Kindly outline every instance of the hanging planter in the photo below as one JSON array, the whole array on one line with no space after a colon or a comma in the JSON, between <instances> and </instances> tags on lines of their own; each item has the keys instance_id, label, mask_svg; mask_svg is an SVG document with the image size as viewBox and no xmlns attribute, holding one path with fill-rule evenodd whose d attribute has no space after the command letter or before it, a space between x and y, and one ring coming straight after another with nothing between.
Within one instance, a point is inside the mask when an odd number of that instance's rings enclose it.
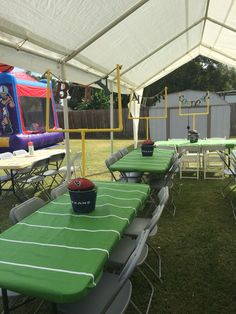
<instances>
[{"instance_id":1,"label":"hanging planter","mask_svg":"<svg viewBox=\"0 0 236 314\"><path fill-rule=\"evenodd\" d=\"M71 180L68 184L68 188L70 196L73 209L76 213L88 213L94 210L95 208L96 201L97 191L95 184L91 181L87 179L83 178L78 178Z\"/></svg>"},{"instance_id":2,"label":"hanging planter","mask_svg":"<svg viewBox=\"0 0 236 314\"><path fill-rule=\"evenodd\" d=\"M149 139L150 140L146 140L142 143L141 148L142 156L152 156L153 154L154 149L155 145L154 147L154 143L153 141Z\"/></svg>"}]
</instances>

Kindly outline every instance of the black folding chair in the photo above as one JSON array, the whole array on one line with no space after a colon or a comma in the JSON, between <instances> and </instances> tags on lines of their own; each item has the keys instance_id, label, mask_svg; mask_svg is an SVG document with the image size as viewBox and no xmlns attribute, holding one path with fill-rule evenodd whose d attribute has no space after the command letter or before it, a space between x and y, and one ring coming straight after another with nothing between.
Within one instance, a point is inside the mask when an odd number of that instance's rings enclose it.
<instances>
[{"instance_id":1,"label":"black folding chair","mask_svg":"<svg viewBox=\"0 0 236 314\"><path fill-rule=\"evenodd\" d=\"M41 188L43 192L49 200L50 196L46 190L43 184L43 182L45 178L45 176L43 175L48 168L48 166L50 158L44 158L33 163L29 171L25 175L19 174L18 176L17 172L14 177L14 182L17 194L20 199L24 198L28 198L26 192L25 187L28 186L33 187L33 195Z\"/></svg>"},{"instance_id":2,"label":"black folding chair","mask_svg":"<svg viewBox=\"0 0 236 314\"><path fill-rule=\"evenodd\" d=\"M1 196L3 191L9 192L10 191L14 190L14 185L12 183L12 174L8 169L4 169L5 174L0 176L0 196ZM13 158L13 154L9 152L5 153L0 154L0 160L4 160ZM10 186L8 185L10 182Z\"/></svg>"},{"instance_id":3,"label":"black folding chair","mask_svg":"<svg viewBox=\"0 0 236 314\"><path fill-rule=\"evenodd\" d=\"M232 183L234 183L236 184L236 164L234 157L222 151L218 151L220 158L224 163L226 168L224 171L225 175L227 175L231 177L231 178L227 184L222 188L221 192L222 196L226 198L227 197L235 190L236 186L232 187L231 188Z\"/></svg>"},{"instance_id":4,"label":"black folding chair","mask_svg":"<svg viewBox=\"0 0 236 314\"><path fill-rule=\"evenodd\" d=\"M62 164L65 157L65 153L63 152L64 153L59 153L51 156L49 159L48 169L43 173L43 175L45 178L50 177L52 178L52 180L49 186L49 190L53 186L54 182L58 184L60 183L56 180L58 176L61 180L63 178L64 174L64 173L62 174L60 170Z\"/></svg>"}]
</instances>

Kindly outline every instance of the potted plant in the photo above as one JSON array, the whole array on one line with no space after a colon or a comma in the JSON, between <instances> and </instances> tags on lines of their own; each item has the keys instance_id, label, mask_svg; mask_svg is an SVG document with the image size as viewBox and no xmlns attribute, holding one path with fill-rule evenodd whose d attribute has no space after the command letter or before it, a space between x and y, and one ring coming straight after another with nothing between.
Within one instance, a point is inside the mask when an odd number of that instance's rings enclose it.
<instances>
[{"instance_id":1,"label":"potted plant","mask_svg":"<svg viewBox=\"0 0 236 314\"><path fill-rule=\"evenodd\" d=\"M73 209L76 213L88 213L94 210L95 208L96 201L97 191L95 184L91 181L85 178L75 178L77 179L70 180L68 184L68 188L70 196Z\"/></svg>"},{"instance_id":2,"label":"potted plant","mask_svg":"<svg viewBox=\"0 0 236 314\"><path fill-rule=\"evenodd\" d=\"M143 156L151 156L153 155L154 147L154 142L150 139L148 139L144 141L141 146L141 151Z\"/></svg>"}]
</instances>

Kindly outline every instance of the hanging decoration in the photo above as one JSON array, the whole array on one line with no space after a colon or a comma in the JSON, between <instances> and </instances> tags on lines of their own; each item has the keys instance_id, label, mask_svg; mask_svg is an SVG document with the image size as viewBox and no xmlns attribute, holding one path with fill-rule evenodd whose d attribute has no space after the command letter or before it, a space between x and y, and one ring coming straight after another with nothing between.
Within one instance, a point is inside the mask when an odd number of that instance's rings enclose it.
<instances>
[{"instance_id":1,"label":"hanging decoration","mask_svg":"<svg viewBox=\"0 0 236 314\"><path fill-rule=\"evenodd\" d=\"M149 120L167 119L168 117L168 109L167 111L168 106L167 87L164 88L164 89L157 94L153 96L149 97L141 97L138 95L136 95L134 90L131 90L130 97L130 99L128 107L128 119L133 120L145 120L146 122L146 138L148 141L149 137ZM131 112L131 108L134 108L142 103L142 105L146 105L146 103L148 99L152 99L155 103L157 102L161 102L161 100L165 100L164 101L163 115L159 116L148 116L144 117L136 116L132 114L132 111L136 111L133 109Z\"/></svg>"},{"instance_id":2,"label":"hanging decoration","mask_svg":"<svg viewBox=\"0 0 236 314\"><path fill-rule=\"evenodd\" d=\"M192 116L192 129L195 130L196 128L196 116L201 116L208 115L209 113L209 102L210 98L208 90L203 96L195 100L190 100L186 98L183 94L179 94L179 116L187 116L188 118L188 124L187 128L189 132L190 127L189 122L189 117ZM199 112L198 108L205 108L205 111L203 111ZM184 109L187 109L188 112L184 112Z\"/></svg>"}]
</instances>

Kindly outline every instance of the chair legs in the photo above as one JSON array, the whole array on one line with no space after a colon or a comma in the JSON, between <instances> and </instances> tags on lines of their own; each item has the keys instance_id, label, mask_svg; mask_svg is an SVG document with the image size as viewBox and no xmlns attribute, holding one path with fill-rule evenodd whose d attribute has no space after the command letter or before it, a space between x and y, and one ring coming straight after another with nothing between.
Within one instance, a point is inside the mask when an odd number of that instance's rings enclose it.
<instances>
[{"instance_id":1,"label":"chair legs","mask_svg":"<svg viewBox=\"0 0 236 314\"><path fill-rule=\"evenodd\" d=\"M233 209L233 215L236 222L236 209Z\"/></svg>"},{"instance_id":2,"label":"chair legs","mask_svg":"<svg viewBox=\"0 0 236 314\"><path fill-rule=\"evenodd\" d=\"M162 282L161 275L162 277L161 258L161 257L157 250L153 247L149 241L148 240L147 244L149 248L153 251L156 256L158 263L157 261L158 267L157 265L158 269L158 272L156 272L146 261L145 264L152 272L159 281Z\"/></svg>"},{"instance_id":3,"label":"chair legs","mask_svg":"<svg viewBox=\"0 0 236 314\"><path fill-rule=\"evenodd\" d=\"M230 202L231 204L233 215L233 216L236 222L236 208L233 202L234 198L233 199L232 198Z\"/></svg>"},{"instance_id":4,"label":"chair legs","mask_svg":"<svg viewBox=\"0 0 236 314\"><path fill-rule=\"evenodd\" d=\"M227 195L229 192L225 194L225 192L230 185L230 183L231 185L233 181L234 183L235 179L234 177L233 179L229 180L229 182L222 188L221 193L224 198L226 194Z\"/></svg>"},{"instance_id":5,"label":"chair legs","mask_svg":"<svg viewBox=\"0 0 236 314\"><path fill-rule=\"evenodd\" d=\"M146 310L146 312L144 313L148 314L150 309L151 304L155 289L153 284L152 283L149 279L141 269L140 267L137 267L137 269L139 272L143 277L146 281L151 289L151 292L149 298L148 304Z\"/></svg>"},{"instance_id":6,"label":"chair legs","mask_svg":"<svg viewBox=\"0 0 236 314\"><path fill-rule=\"evenodd\" d=\"M137 313L142 314L143 314L139 309L137 305L136 305L132 299L131 298L130 303L134 309L135 309Z\"/></svg>"},{"instance_id":7,"label":"chair legs","mask_svg":"<svg viewBox=\"0 0 236 314\"><path fill-rule=\"evenodd\" d=\"M224 188L224 192L222 189L221 193L224 198L228 198L229 195L236 189L236 185L226 193L224 193L225 189Z\"/></svg>"}]
</instances>

